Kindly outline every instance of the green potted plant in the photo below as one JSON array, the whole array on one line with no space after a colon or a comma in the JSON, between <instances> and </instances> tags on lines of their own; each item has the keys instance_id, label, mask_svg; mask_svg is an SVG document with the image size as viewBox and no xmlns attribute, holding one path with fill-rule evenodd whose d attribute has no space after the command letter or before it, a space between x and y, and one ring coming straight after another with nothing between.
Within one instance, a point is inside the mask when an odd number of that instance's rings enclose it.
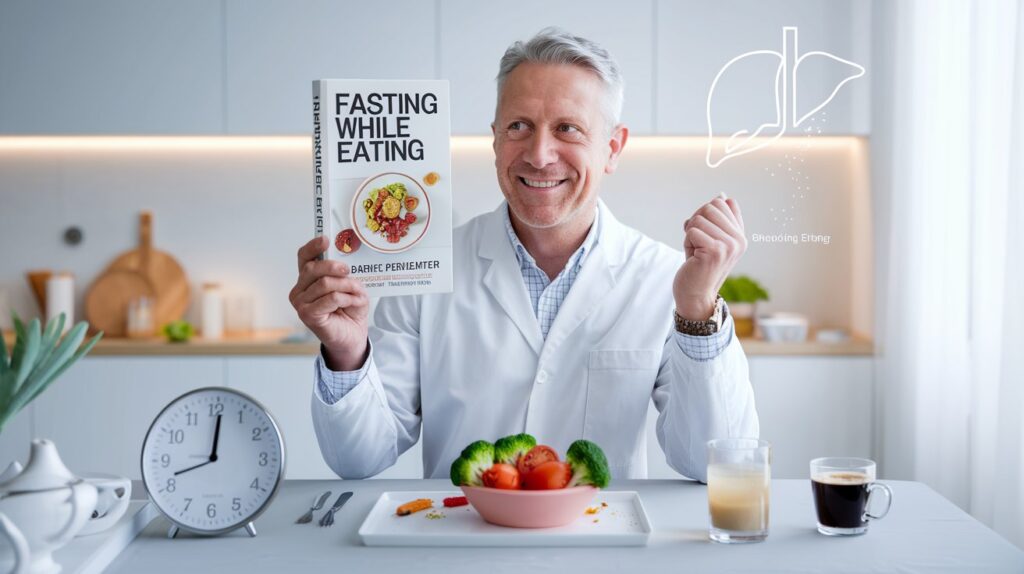
<instances>
[{"instance_id":1,"label":"green potted plant","mask_svg":"<svg viewBox=\"0 0 1024 574\"><path fill-rule=\"evenodd\" d=\"M757 281L745 275L727 277L718 293L728 304L730 313L734 320L735 334L740 337L748 337L753 336L757 301L769 300L769 294Z\"/></svg>"},{"instance_id":2,"label":"green potted plant","mask_svg":"<svg viewBox=\"0 0 1024 574\"><path fill-rule=\"evenodd\" d=\"M9 357L5 341L0 336L0 434L6 423L40 394L69 367L92 349L104 334L100 331L86 343L82 345L89 324L83 321L78 323L65 336L61 336L65 322L64 313L51 320L42 330L39 319L33 319L27 326L14 314L15 340Z\"/></svg>"}]
</instances>

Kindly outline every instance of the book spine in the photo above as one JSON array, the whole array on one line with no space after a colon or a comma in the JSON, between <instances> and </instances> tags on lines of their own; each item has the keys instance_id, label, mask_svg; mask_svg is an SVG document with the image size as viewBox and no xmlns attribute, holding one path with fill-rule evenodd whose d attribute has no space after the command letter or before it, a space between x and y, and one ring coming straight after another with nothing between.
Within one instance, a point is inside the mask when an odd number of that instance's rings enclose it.
<instances>
[{"instance_id":1,"label":"book spine","mask_svg":"<svg viewBox=\"0 0 1024 574\"><path fill-rule=\"evenodd\" d=\"M326 177L325 179L324 147L325 143L322 130L321 81L313 81L313 88L313 173L314 207L314 222L315 236L320 237L326 233L324 214L328 212L329 208L328 202L329 194L325 192ZM321 260L326 259L329 251L329 245L327 249L317 257Z\"/></svg>"}]
</instances>

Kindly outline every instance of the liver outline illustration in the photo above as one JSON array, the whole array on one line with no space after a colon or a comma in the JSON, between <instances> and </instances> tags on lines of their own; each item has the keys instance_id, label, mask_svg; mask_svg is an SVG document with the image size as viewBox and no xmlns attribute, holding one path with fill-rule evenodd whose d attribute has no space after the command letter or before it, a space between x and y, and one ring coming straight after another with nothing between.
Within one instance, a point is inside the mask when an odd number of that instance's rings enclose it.
<instances>
[{"instance_id":1,"label":"liver outline illustration","mask_svg":"<svg viewBox=\"0 0 1024 574\"><path fill-rule=\"evenodd\" d=\"M799 127L803 122L826 106L846 83L864 75L865 69L858 64L826 52L813 51L799 56L798 47L798 29L794 27L783 27L783 51L757 50L738 55L723 66L715 77L709 89L706 107L708 134L706 164L713 169L728 159L749 153L768 146L784 134L787 129ZM775 117L759 125L753 132L743 129L729 135L720 151L716 149L713 125L713 102L716 88L723 76L736 64L752 58L764 59L776 66L774 79ZM800 113L797 82L800 65L805 62L820 62L826 65L841 66L846 69L845 77L836 83L829 96L805 112ZM721 156L713 159L718 151Z\"/></svg>"}]
</instances>

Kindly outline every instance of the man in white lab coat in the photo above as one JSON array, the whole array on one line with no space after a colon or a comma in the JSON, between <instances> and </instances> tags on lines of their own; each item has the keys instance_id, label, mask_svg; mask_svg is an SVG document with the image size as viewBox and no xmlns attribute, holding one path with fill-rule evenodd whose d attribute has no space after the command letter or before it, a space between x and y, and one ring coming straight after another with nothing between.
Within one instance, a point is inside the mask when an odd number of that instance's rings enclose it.
<instances>
[{"instance_id":1,"label":"man in white lab coat","mask_svg":"<svg viewBox=\"0 0 1024 574\"><path fill-rule=\"evenodd\" d=\"M614 479L647 477L645 418L652 398L660 413L656 433L671 468L700 481L706 478L705 442L715 437L757 437L758 423L746 360L718 289L747 246L738 203L720 196L702 206L684 223L686 256L619 223L597 196L603 176L613 173L629 132L619 121L623 81L613 60L596 43L548 28L527 42L515 42L502 58L498 78L498 102L493 126L496 176L506 201L492 211L454 230L453 293L385 298L378 303L374 327L369 326L367 292L343 262L315 259L328 245L326 237L316 238L298 250L299 277L289 297L300 318L321 340L311 412L321 451L328 465L342 478L370 477L389 467L423 435L424 476L447 477L451 463L469 443L526 431L562 454L576 438L590 439L605 449Z\"/></svg>"}]
</instances>

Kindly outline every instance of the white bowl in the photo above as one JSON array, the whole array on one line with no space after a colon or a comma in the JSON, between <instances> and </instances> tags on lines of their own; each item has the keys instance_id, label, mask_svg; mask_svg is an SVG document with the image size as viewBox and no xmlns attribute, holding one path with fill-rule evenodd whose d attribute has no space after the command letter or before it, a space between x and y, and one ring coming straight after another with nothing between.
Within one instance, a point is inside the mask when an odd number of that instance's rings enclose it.
<instances>
[{"instance_id":1,"label":"white bowl","mask_svg":"<svg viewBox=\"0 0 1024 574\"><path fill-rule=\"evenodd\" d=\"M591 502L599 489L592 486L579 486L568 488L541 490L502 489L483 487L461 486L469 502L485 521L501 526L520 528L546 528L562 526L573 522L584 515L586 508Z\"/></svg>"},{"instance_id":2,"label":"white bowl","mask_svg":"<svg viewBox=\"0 0 1024 574\"><path fill-rule=\"evenodd\" d=\"M769 315L759 316L757 323L764 340L770 342L801 342L806 340L808 329L808 320L805 316L794 313L774 313Z\"/></svg>"}]
</instances>

